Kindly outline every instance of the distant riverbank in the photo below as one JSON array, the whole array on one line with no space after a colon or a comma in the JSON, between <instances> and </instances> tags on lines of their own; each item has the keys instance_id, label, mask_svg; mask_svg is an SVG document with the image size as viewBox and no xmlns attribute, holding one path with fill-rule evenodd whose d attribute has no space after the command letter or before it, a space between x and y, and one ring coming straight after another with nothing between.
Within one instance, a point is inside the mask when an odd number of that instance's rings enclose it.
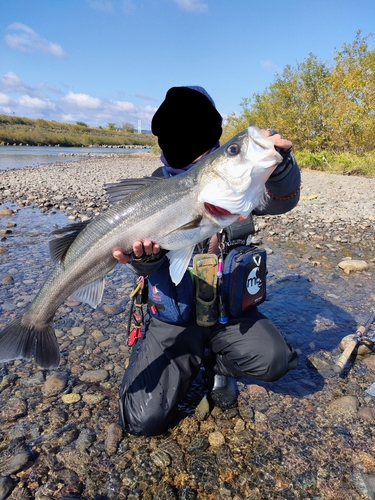
<instances>
[{"instance_id":1,"label":"distant riverbank","mask_svg":"<svg viewBox=\"0 0 375 500\"><path fill-rule=\"evenodd\" d=\"M11 145L7 146L0 146L0 171L5 170L20 169L29 166L37 166L46 165L58 162L64 163L74 161L83 156L89 156L115 154L115 155L128 154L136 152L151 152L150 148L135 146L117 146L95 147L68 147L28 146Z\"/></svg>"}]
</instances>

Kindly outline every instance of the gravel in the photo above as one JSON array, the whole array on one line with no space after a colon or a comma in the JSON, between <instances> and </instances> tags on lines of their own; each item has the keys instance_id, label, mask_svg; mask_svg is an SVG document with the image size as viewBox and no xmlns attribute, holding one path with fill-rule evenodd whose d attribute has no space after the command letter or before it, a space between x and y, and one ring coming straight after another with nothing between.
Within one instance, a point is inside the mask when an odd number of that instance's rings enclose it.
<instances>
[{"instance_id":1,"label":"gravel","mask_svg":"<svg viewBox=\"0 0 375 500\"><path fill-rule=\"evenodd\" d=\"M239 396L237 408L224 411L209 406L203 397L206 388L202 372L181 407L181 415L163 435L155 437L137 437L124 434L117 421L118 392L129 355L125 334L129 296L133 279L124 266L118 266L109 277L102 305L95 309L71 300L60 307L55 318L56 331L62 354L61 367L52 371L40 369L33 362L15 361L0 366L0 498L40 500L78 498L85 500L136 499L341 499L373 499L375 495L374 421L375 409L374 397L366 392L375 379L375 358L371 351L353 357L339 376L331 368L341 352L338 346L343 338L353 334L374 308L375 222L375 179L336 175L302 170L301 202L289 214L256 218L257 237L268 251L268 299L259 307L279 328L300 354L299 367L279 381L266 384L243 380L237 381ZM83 158L79 161L0 172L0 302L0 330L33 299L51 267L48 250L51 229L71 221L90 218L108 207L103 185L121 178L148 176L160 163L152 153L133 153L129 155ZM366 262L356 270L339 266L340 262Z\"/></svg>"}]
</instances>

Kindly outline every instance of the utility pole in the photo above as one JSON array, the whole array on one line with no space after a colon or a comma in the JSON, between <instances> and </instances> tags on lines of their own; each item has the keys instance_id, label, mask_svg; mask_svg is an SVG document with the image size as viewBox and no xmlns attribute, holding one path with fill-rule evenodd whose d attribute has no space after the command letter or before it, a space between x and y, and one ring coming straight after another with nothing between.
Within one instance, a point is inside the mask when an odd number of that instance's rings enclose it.
<instances>
[{"instance_id":1,"label":"utility pole","mask_svg":"<svg viewBox=\"0 0 375 500\"><path fill-rule=\"evenodd\" d=\"M138 119L138 132L140 135L142 131L141 124L141 119Z\"/></svg>"}]
</instances>

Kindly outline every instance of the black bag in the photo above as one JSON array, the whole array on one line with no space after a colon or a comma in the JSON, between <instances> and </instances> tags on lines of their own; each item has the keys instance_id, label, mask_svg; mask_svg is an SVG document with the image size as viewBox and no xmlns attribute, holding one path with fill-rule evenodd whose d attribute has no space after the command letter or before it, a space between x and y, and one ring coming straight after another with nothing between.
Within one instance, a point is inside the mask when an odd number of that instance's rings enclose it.
<instances>
[{"instance_id":1,"label":"black bag","mask_svg":"<svg viewBox=\"0 0 375 500\"><path fill-rule=\"evenodd\" d=\"M255 232L254 228L254 224L252 214L249 214L248 218L239 220L226 227L223 231L225 237L225 241L227 248L246 244L247 238Z\"/></svg>"},{"instance_id":2,"label":"black bag","mask_svg":"<svg viewBox=\"0 0 375 500\"><path fill-rule=\"evenodd\" d=\"M243 314L246 310L263 302L266 297L266 276L267 272L266 265L266 261L267 255L265 250L252 246L240 246L230 251L226 257L224 262L222 283L220 289L220 294L225 296L230 317L237 317Z\"/></svg>"}]
</instances>

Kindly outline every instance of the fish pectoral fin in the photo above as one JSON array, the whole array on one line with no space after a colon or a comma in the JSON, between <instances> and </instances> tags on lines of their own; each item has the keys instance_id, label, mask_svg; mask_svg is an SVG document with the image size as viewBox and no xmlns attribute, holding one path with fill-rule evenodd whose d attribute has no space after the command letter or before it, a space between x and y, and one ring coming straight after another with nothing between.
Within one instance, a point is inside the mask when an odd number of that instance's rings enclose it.
<instances>
[{"instance_id":1,"label":"fish pectoral fin","mask_svg":"<svg viewBox=\"0 0 375 500\"><path fill-rule=\"evenodd\" d=\"M166 254L170 262L169 270L172 281L177 285L179 284L183 277L185 272L189 265L195 246L195 245L185 248L177 250L171 250Z\"/></svg>"},{"instance_id":2,"label":"fish pectoral fin","mask_svg":"<svg viewBox=\"0 0 375 500\"><path fill-rule=\"evenodd\" d=\"M61 262L69 247L90 221L85 221L78 223L69 225L59 229L54 230L51 234L61 234L68 233L61 237L53 239L49 243L50 254L53 262L55 263L59 263Z\"/></svg>"},{"instance_id":3,"label":"fish pectoral fin","mask_svg":"<svg viewBox=\"0 0 375 500\"><path fill-rule=\"evenodd\" d=\"M174 229L168 233L167 234L168 236L174 233L187 230L196 229L200 224L203 218L203 216L199 214L193 219L185 224Z\"/></svg>"},{"instance_id":4,"label":"fish pectoral fin","mask_svg":"<svg viewBox=\"0 0 375 500\"><path fill-rule=\"evenodd\" d=\"M183 230L181 231L198 228L202 220L203 216L199 214L194 219L183 225L177 228L173 231L171 232L179 231Z\"/></svg>"},{"instance_id":5,"label":"fish pectoral fin","mask_svg":"<svg viewBox=\"0 0 375 500\"><path fill-rule=\"evenodd\" d=\"M147 186L152 183L164 179L161 177L146 177L140 178L120 179L118 182L106 184L104 187L109 198L110 203L115 203L122 200L134 192L142 188Z\"/></svg>"},{"instance_id":6,"label":"fish pectoral fin","mask_svg":"<svg viewBox=\"0 0 375 500\"><path fill-rule=\"evenodd\" d=\"M95 309L102 300L104 290L105 282L105 276L84 286L78 289L71 294L70 298L81 302L85 302Z\"/></svg>"}]
</instances>

